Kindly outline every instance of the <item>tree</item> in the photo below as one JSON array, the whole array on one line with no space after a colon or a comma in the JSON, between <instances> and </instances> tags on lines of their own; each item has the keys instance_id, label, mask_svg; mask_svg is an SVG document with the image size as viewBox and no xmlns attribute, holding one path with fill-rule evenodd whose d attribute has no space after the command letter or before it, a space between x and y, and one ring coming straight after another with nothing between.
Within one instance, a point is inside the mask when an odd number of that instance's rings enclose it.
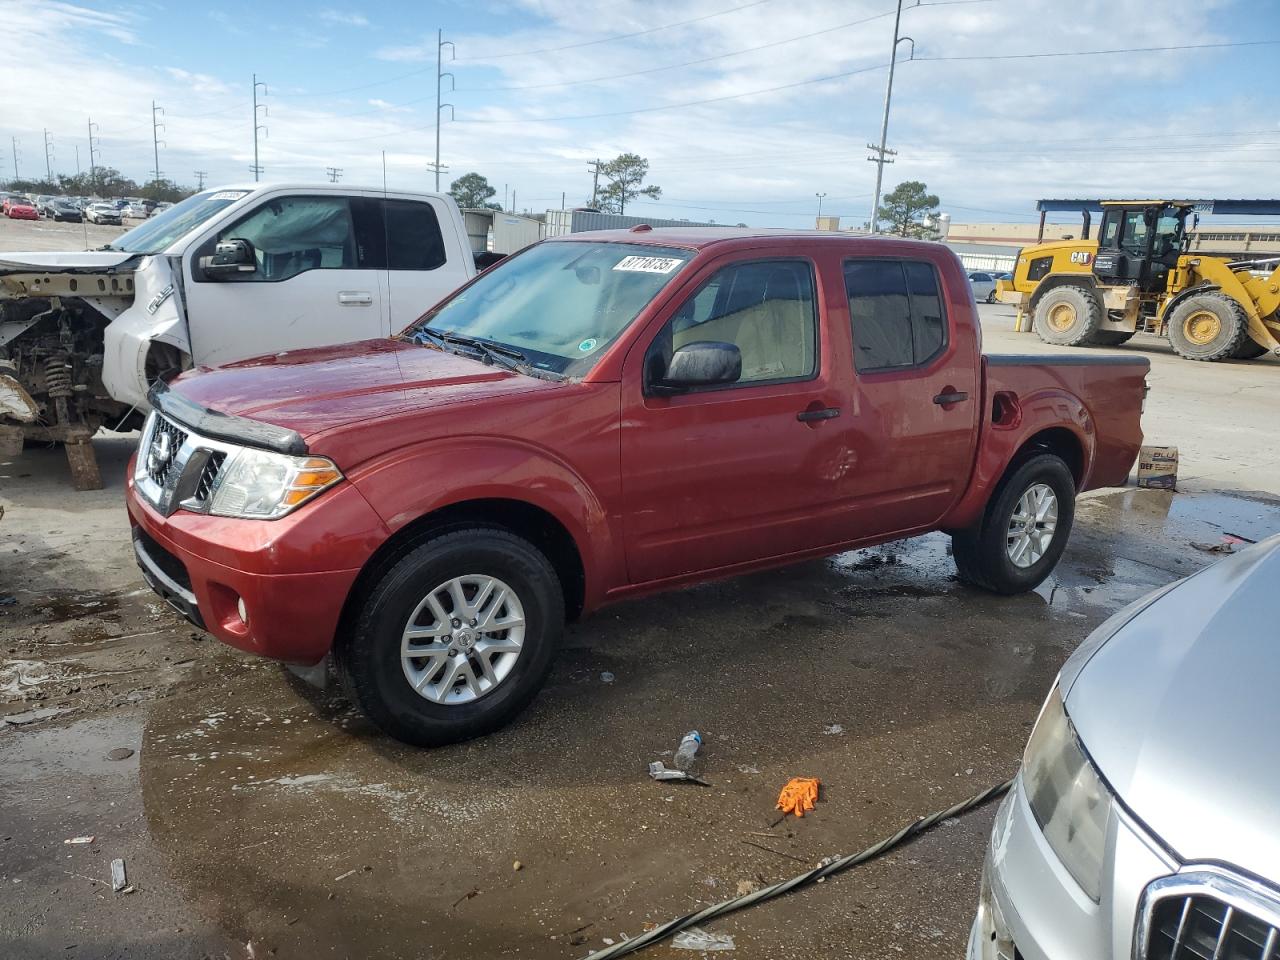
<instances>
[{"instance_id":1,"label":"tree","mask_svg":"<svg viewBox=\"0 0 1280 960\"><path fill-rule=\"evenodd\" d=\"M449 193L462 208L501 210L501 205L490 200L497 192L480 173L470 172L453 181L450 185Z\"/></svg>"},{"instance_id":2,"label":"tree","mask_svg":"<svg viewBox=\"0 0 1280 960\"><path fill-rule=\"evenodd\" d=\"M930 238L935 236L934 230L923 221L936 215L940 200L936 195L928 194L926 185L919 181L904 181L885 196L877 214L878 223L887 221L891 228L890 232L903 237Z\"/></svg>"},{"instance_id":3,"label":"tree","mask_svg":"<svg viewBox=\"0 0 1280 960\"><path fill-rule=\"evenodd\" d=\"M649 167L648 161L635 153L625 153L599 166L599 175L606 180L606 185L597 192L597 206L607 212L624 214L627 203L638 196L646 196L657 200L661 195L661 188L655 185L641 186L647 175Z\"/></svg>"}]
</instances>

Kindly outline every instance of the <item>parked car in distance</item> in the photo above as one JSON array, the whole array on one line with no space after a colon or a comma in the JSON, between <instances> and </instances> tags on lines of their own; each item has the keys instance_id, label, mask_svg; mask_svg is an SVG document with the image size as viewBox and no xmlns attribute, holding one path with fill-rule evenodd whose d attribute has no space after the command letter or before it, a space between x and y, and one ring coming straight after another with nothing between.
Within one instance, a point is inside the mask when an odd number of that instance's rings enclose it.
<instances>
[{"instance_id":1,"label":"parked car in distance","mask_svg":"<svg viewBox=\"0 0 1280 960\"><path fill-rule=\"evenodd\" d=\"M976 301L990 303L995 302L996 280L993 274L983 271L975 271L968 274L968 279Z\"/></svg>"},{"instance_id":2,"label":"parked car in distance","mask_svg":"<svg viewBox=\"0 0 1280 960\"><path fill-rule=\"evenodd\" d=\"M83 218L82 212L79 207L72 202L63 198L53 198L47 206L47 216L54 221L61 221L80 222Z\"/></svg>"},{"instance_id":3,"label":"parked car in distance","mask_svg":"<svg viewBox=\"0 0 1280 960\"><path fill-rule=\"evenodd\" d=\"M149 216L154 216L172 207L173 203L166 201L162 201L157 203L151 208Z\"/></svg>"},{"instance_id":4,"label":"parked car in distance","mask_svg":"<svg viewBox=\"0 0 1280 960\"><path fill-rule=\"evenodd\" d=\"M132 201L121 207L121 212L124 217L135 219L147 219L150 215L150 209L140 201Z\"/></svg>"},{"instance_id":5,"label":"parked car in distance","mask_svg":"<svg viewBox=\"0 0 1280 960\"><path fill-rule=\"evenodd\" d=\"M85 219L92 223L101 224L122 225L122 217L118 209L108 203L91 203L85 207L84 214Z\"/></svg>"},{"instance_id":6,"label":"parked car in distance","mask_svg":"<svg viewBox=\"0 0 1280 960\"><path fill-rule=\"evenodd\" d=\"M126 493L137 557L151 586L193 621L229 644L295 664L314 664L333 651L354 699L387 733L413 744L442 744L494 730L530 702L548 672L566 620L616 600L938 530L951 532L956 565L964 580L1002 594L1032 589L1052 570L1067 543L1077 491L1124 483L1141 444L1140 411L1149 363L1142 357L985 357L965 273L955 254L938 244L876 238L642 227L545 240L488 269L395 338L280 354L184 374L156 390Z\"/></svg>"},{"instance_id":7,"label":"parked car in distance","mask_svg":"<svg viewBox=\"0 0 1280 960\"><path fill-rule=\"evenodd\" d=\"M11 197L4 202L3 209L6 216L11 219L39 220L40 218L37 207L33 201L23 197Z\"/></svg>"},{"instance_id":8,"label":"parked car in distance","mask_svg":"<svg viewBox=\"0 0 1280 960\"><path fill-rule=\"evenodd\" d=\"M1064 665L1028 742L1021 771L996 817L968 948L968 960L1023 957L1029 960L1165 960L1273 958L1280 935L1280 774L1274 762L1280 707L1272 693L1280 680L1280 664L1272 608L1280 571L1280 536L1275 536L1162 589L1120 611L1095 631Z\"/></svg>"}]
</instances>

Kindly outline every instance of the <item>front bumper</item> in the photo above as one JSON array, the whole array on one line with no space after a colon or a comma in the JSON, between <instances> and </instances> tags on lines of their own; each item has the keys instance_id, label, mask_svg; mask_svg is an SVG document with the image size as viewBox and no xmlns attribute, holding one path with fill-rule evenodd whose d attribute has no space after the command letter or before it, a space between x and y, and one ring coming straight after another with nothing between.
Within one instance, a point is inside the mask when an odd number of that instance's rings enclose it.
<instances>
[{"instance_id":1,"label":"front bumper","mask_svg":"<svg viewBox=\"0 0 1280 960\"><path fill-rule=\"evenodd\" d=\"M1142 892L1152 880L1169 875L1180 866L1125 812L1114 804L1108 830L1100 903L1095 903L1081 890L1049 846L1032 813L1019 778L998 811L984 867L980 901L968 942L967 960L1127 960L1132 956L1134 932Z\"/></svg>"},{"instance_id":2,"label":"front bumper","mask_svg":"<svg viewBox=\"0 0 1280 960\"><path fill-rule=\"evenodd\" d=\"M142 498L134 486L131 461L126 495L137 560L145 580L162 598L195 625L239 649L294 664L309 665L320 662L332 646L345 602L362 567L389 533L355 486L343 483L292 514L276 521L242 520L179 511L165 518Z\"/></svg>"}]
</instances>

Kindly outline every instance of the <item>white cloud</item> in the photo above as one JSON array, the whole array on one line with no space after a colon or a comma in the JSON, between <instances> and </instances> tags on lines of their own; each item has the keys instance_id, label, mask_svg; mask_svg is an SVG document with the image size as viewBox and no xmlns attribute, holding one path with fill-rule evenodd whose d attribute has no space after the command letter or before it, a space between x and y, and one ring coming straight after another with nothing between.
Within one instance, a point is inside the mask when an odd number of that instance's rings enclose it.
<instances>
[{"instance_id":1,"label":"white cloud","mask_svg":"<svg viewBox=\"0 0 1280 960\"><path fill-rule=\"evenodd\" d=\"M369 25L369 21L365 15L357 12L347 12L328 8L320 11L317 17L321 20L335 25L365 27Z\"/></svg>"}]
</instances>

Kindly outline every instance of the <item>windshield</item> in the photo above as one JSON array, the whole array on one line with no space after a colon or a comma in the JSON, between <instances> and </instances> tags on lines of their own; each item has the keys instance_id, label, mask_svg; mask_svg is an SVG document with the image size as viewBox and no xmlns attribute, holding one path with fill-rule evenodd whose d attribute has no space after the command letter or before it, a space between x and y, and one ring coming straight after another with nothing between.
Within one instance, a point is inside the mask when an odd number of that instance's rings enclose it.
<instances>
[{"instance_id":1,"label":"windshield","mask_svg":"<svg viewBox=\"0 0 1280 960\"><path fill-rule=\"evenodd\" d=\"M579 241L560 241L536 245L503 262L419 320L406 334L428 328L437 333L451 333L505 345L525 354L532 366L571 376L582 375L664 286L670 282L693 255L693 250L633 244Z\"/></svg>"},{"instance_id":2,"label":"windshield","mask_svg":"<svg viewBox=\"0 0 1280 960\"><path fill-rule=\"evenodd\" d=\"M108 245L110 249L133 253L152 254L161 252L190 231L209 219L220 211L248 194L248 190L226 190L222 191L211 191L194 195L165 210L159 212L144 223L125 233Z\"/></svg>"}]
</instances>

